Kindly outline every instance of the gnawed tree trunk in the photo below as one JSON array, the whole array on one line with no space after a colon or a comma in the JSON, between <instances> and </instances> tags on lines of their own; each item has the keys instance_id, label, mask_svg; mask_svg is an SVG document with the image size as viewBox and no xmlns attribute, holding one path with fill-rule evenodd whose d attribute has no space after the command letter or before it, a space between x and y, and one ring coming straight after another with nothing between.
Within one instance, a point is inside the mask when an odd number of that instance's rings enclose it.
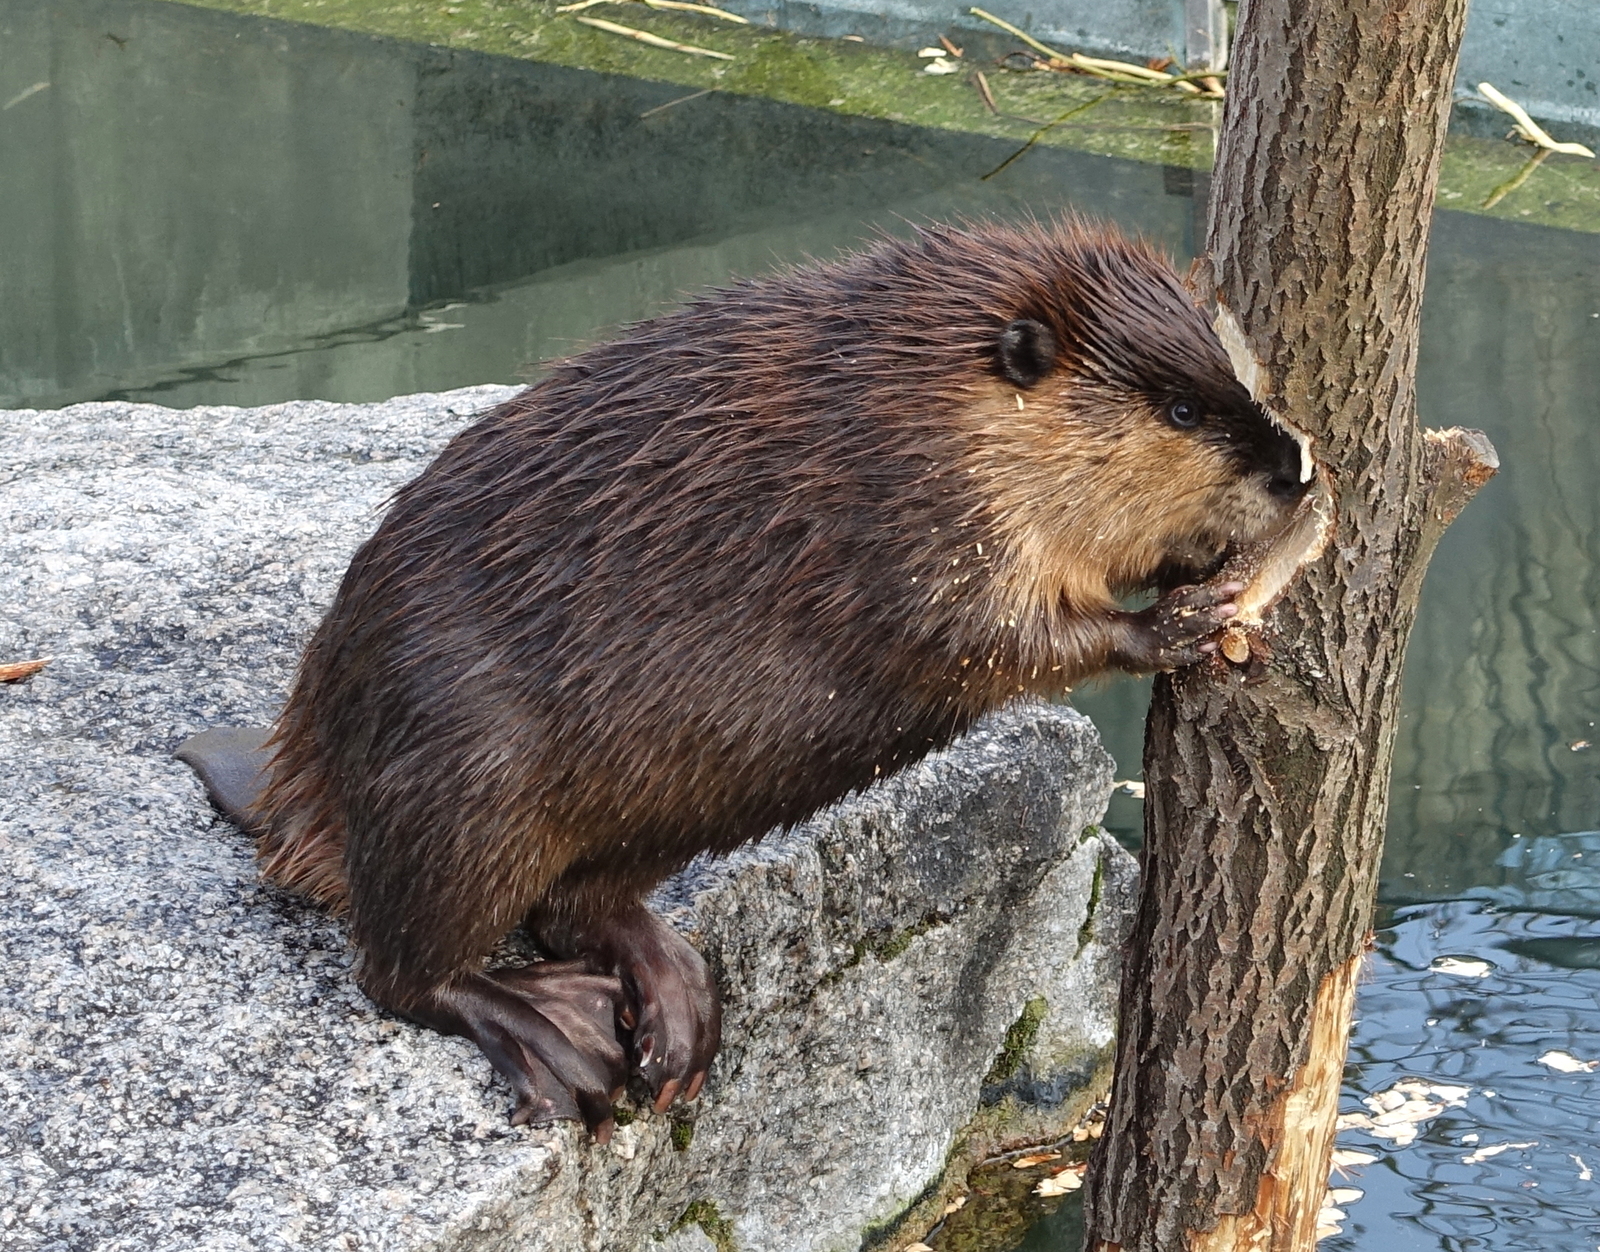
<instances>
[{"instance_id":1,"label":"gnawed tree trunk","mask_svg":"<svg viewBox=\"0 0 1600 1252\"><path fill-rule=\"evenodd\" d=\"M1414 381L1426 242L1467 0L1245 0L1213 185L1208 250L1221 331L1245 383L1284 423L1310 437L1321 483L1318 510L1270 559L1274 584L1307 559L1280 599L1224 640L1227 657L1158 680L1145 743L1146 839L1141 909L1125 962L1117 1068L1108 1124L1091 1169L1086 1209L1090 1248L1148 1252L1310 1250L1325 1187L1355 986L1371 926L1404 651L1425 567L1443 529L1496 467L1493 450L1475 431L1421 432L1415 418Z\"/></svg>"}]
</instances>

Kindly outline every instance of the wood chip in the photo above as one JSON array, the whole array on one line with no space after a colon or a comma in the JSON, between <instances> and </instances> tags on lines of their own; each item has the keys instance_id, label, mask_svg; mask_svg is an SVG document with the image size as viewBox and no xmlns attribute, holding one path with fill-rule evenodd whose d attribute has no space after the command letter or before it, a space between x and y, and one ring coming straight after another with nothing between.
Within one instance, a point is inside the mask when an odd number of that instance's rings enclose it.
<instances>
[{"instance_id":1,"label":"wood chip","mask_svg":"<svg viewBox=\"0 0 1600 1252\"><path fill-rule=\"evenodd\" d=\"M1083 1185L1087 1166L1081 1163L1066 1166L1049 1177L1043 1179L1034 1187L1034 1194L1047 1198L1063 1195L1079 1190Z\"/></svg>"},{"instance_id":2,"label":"wood chip","mask_svg":"<svg viewBox=\"0 0 1600 1252\"><path fill-rule=\"evenodd\" d=\"M0 683L17 683L32 677L48 665L53 658L40 658L21 662L0 664Z\"/></svg>"},{"instance_id":3,"label":"wood chip","mask_svg":"<svg viewBox=\"0 0 1600 1252\"><path fill-rule=\"evenodd\" d=\"M1056 1151L1029 1154L1012 1160L1012 1167L1019 1170L1029 1168L1050 1161L1060 1159L1061 1153Z\"/></svg>"},{"instance_id":4,"label":"wood chip","mask_svg":"<svg viewBox=\"0 0 1600 1252\"><path fill-rule=\"evenodd\" d=\"M1550 1050L1538 1057L1536 1062L1558 1072L1568 1074L1593 1072L1600 1065L1600 1061L1590 1060L1581 1060L1568 1052L1560 1050Z\"/></svg>"},{"instance_id":5,"label":"wood chip","mask_svg":"<svg viewBox=\"0 0 1600 1252\"><path fill-rule=\"evenodd\" d=\"M1509 1142L1484 1146L1461 1158L1463 1164L1475 1164L1483 1162L1510 1150L1523 1150L1537 1145L1537 1141L1525 1141L1513 1143Z\"/></svg>"},{"instance_id":6,"label":"wood chip","mask_svg":"<svg viewBox=\"0 0 1600 1252\"><path fill-rule=\"evenodd\" d=\"M1248 637L1243 629L1236 627L1229 627L1223 633L1220 645L1221 653L1232 663L1243 664L1250 659L1250 651Z\"/></svg>"},{"instance_id":7,"label":"wood chip","mask_svg":"<svg viewBox=\"0 0 1600 1252\"><path fill-rule=\"evenodd\" d=\"M1428 968L1428 972L1441 973L1458 977L1478 978L1490 976L1493 967L1487 962L1475 959L1445 956L1437 958Z\"/></svg>"}]
</instances>

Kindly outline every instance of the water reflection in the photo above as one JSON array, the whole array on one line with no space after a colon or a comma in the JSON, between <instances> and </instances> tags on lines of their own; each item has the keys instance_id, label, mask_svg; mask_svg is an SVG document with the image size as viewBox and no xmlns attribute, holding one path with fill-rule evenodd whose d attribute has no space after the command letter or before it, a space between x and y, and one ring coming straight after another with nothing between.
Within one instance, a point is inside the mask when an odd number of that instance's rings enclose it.
<instances>
[{"instance_id":1,"label":"water reflection","mask_svg":"<svg viewBox=\"0 0 1600 1252\"><path fill-rule=\"evenodd\" d=\"M1342 1108L1362 1109L1360 1098L1415 1076L1471 1088L1463 1104L1422 1125L1417 1141L1405 1147L1354 1130L1341 1133L1338 1146L1365 1151L1378 1159L1339 1183L1365 1192L1346 1207L1345 1231L1318 1245L1333 1252L1369 1252L1374 1249L1492 1249L1496 1252L1591 1252L1600 1242L1600 1152L1594 1130L1600 1122L1600 1072L1562 1072L1553 1066L1600 1059L1600 973L1593 962L1600 949L1600 926L1591 920L1526 913L1501 913L1476 902L1401 907L1382 930L1361 994ZM1487 976L1475 979L1430 971L1440 958L1465 956L1488 962ZM1556 1052L1572 1061L1548 1060Z\"/></svg>"},{"instance_id":2,"label":"water reflection","mask_svg":"<svg viewBox=\"0 0 1600 1252\"><path fill-rule=\"evenodd\" d=\"M1076 208L1117 219L1180 251L1192 241L1193 176L1045 148L988 184L977 180L1012 144L714 93L661 109L685 93L663 84L142 0L0 0L0 100L47 83L0 114L0 230L7 302L0 306L0 407L122 395L180 405L308 398L363 400L487 381L514 382L522 369L711 284L861 241L878 228L906 229L905 219ZM455 299L471 301L464 310L432 310Z\"/></svg>"},{"instance_id":3,"label":"water reflection","mask_svg":"<svg viewBox=\"0 0 1600 1252\"><path fill-rule=\"evenodd\" d=\"M1499 859L1516 833L1529 836L1593 827L1600 816L1600 751L1585 744L1600 737L1600 458L1593 405L1600 392L1600 238L1446 214L1436 224L1424 316L1418 399L1426 422L1478 426L1489 432L1501 454L1502 472L1447 532L1430 570L1408 660L1383 891L1392 900L1450 895L1501 880Z\"/></svg>"}]
</instances>

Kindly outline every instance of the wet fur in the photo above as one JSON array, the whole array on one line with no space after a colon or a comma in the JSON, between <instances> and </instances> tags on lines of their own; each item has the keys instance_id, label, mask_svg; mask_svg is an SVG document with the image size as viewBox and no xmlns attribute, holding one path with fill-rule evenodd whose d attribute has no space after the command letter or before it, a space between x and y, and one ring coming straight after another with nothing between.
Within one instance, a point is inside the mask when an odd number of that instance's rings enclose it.
<instances>
[{"instance_id":1,"label":"wet fur","mask_svg":"<svg viewBox=\"0 0 1600 1252\"><path fill-rule=\"evenodd\" d=\"M1051 692L1128 658L1119 595L1148 584L1169 557L1211 553L1282 518L1267 483L1284 472L1284 448L1236 381L1208 323L1162 259L1115 234L1070 224L930 229L853 258L719 291L554 367L548 377L464 430L396 500L377 532L356 554L331 611L311 642L278 729L270 784L260 805L264 875L348 913L367 989L397 1007L476 964L505 932L530 915L557 928L628 906L700 851L725 852L917 760L1021 692ZM1162 406L1193 394L1217 417L1201 432L1173 430ZM1033 324L1019 350L1000 341L1018 319Z\"/></svg>"}]
</instances>

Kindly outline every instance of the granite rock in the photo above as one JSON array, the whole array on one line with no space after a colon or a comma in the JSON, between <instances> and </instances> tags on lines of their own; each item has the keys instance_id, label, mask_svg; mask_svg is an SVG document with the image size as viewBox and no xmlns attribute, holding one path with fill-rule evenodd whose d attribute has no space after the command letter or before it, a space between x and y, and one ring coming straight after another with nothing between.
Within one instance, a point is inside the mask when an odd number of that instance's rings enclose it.
<instances>
[{"instance_id":1,"label":"granite rock","mask_svg":"<svg viewBox=\"0 0 1600 1252\"><path fill-rule=\"evenodd\" d=\"M508 1094L475 1048L381 1013L355 990L341 925L254 879L250 839L215 816L172 747L205 726L265 724L284 695L298 651L388 495L472 415L510 389L480 388L363 406L310 403L178 411L116 403L0 415L8 460L0 479L0 662L53 657L40 675L0 691L0 1248L59 1250L326 1249L853 1250L928 1194L975 1147L1059 1129L1090 1098L1111 1042L1116 950L1132 899L1132 861L1098 828L1112 766L1087 721L1064 707L1022 705L988 721L956 745L795 828L689 870L662 888L655 904L706 953L725 996L725 1045L700 1102L662 1117L637 1104L608 1147L593 1146L577 1127L511 1128Z\"/></svg>"}]
</instances>

